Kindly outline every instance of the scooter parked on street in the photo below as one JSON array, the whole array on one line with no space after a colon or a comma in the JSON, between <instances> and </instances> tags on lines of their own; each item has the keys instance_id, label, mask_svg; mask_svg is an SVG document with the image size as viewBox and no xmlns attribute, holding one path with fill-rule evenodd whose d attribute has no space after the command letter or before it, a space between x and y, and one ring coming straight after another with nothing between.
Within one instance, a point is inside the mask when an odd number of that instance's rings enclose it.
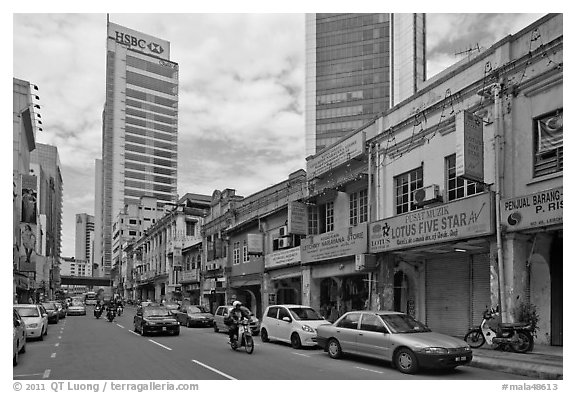
<instances>
[{"instance_id":1,"label":"scooter parked on street","mask_svg":"<svg viewBox=\"0 0 576 393\"><path fill-rule=\"evenodd\" d=\"M534 328L528 323L498 323L495 331L490 325L489 321L495 319L499 314L498 306L496 309L492 308L485 310L483 314L483 321L479 327L475 327L467 333L464 339L471 348L479 348L486 342L494 348L509 350L520 353L525 353L532 350L534 345L534 340L533 336Z\"/></svg>"}]
</instances>

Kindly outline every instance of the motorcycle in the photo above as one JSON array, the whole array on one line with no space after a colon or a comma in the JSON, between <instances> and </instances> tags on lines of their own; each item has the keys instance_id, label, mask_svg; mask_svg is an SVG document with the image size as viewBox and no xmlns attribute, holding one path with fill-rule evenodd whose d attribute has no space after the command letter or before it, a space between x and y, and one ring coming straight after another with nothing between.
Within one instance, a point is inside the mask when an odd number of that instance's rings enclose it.
<instances>
[{"instance_id":1,"label":"motorcycle","mask_svg":"<svg viewBox=\"0 0 576 393\"><path fill-rule=\"evenodd\" d=\"M101 316L103 311L101 306L97 305L94 310L94 315L98 320Z\"/></svg>"},{"instance_id":2,"label":"motorcycle","mask_svg":"<svg viewBox=\"0 0 576 393\"><path fill-rule=\"evenodd\" d=\"M122 315L123 311L123 307L122 305L118 305L117 310L117 315L120 316Z\"/></svg>"},{"instance_id":3,"label":"motorcycle","mask_svg":"<svg viewBox=\"0 0 576 393\"><path fill-rule=\"evenodd\" d=\"M485 310L483 314L483 320L479 327L475 327L467 333L464 339L471 348L478 348L487 343L493 347L505 350L511 350L518 353L525 353L532 350L534 345L534 341L533 334L534 330L533 326L527 323L499 323L496 331L490 326L489 321L500 315L498 307L496 309L492 308Z\"/></svg>"},{"instance_id":4,"label":"motorcycle","mask_svg":"<svg viewBox=\"0 0 576 393\"><path fill-rule=\"evenodd\" d=\"M249 320L244 318L240 322L238 326L238 334L234 336L230 343L232 349L235 350L243 346L248 354L252 354L254 350L254 343L251 330L249 326Z\"/></svg>"},{"instance_id":5,"label":"motorcycle","mask_svg":"<svg viewBox=\"0 0 576 393\"><path fill-rule=\"evenodd\" d=\"M114 319L116 315L116 311L113 309L108 309L107 316L107 318L109 322L113 322Z\"/></svg>"}]
</instances>

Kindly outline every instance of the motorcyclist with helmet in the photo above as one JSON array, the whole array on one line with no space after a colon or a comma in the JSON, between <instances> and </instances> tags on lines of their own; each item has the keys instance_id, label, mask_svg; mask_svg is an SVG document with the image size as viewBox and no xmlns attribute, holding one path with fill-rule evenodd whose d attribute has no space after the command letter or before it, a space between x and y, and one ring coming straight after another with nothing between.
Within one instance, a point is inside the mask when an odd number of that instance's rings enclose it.
<instances>
[{"instance_id":1,"label":"motorcyclist with helmet","mask_svg":"<svg viewBox=\"0 0 576 393\"><path fill-rule=\"evenodd\" d=\"M233 302L233 307L230 311L229 316L229 344L234 340L234 337L238 335L239 328L238 326L244 317L245 318L249 319L250 314L249 310L245 307L243 307L241 302L237 300Z\"/></svg>"}]
</instances>

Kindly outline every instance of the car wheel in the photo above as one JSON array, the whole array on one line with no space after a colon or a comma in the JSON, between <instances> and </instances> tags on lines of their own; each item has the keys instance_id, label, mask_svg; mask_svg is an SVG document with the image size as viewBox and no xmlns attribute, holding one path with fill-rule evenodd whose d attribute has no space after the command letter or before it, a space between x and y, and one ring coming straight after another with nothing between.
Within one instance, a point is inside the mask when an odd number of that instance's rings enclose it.
<instances>
[{"instance_id":1,"label":"car wheel","mask_svg":"<svg viewBox=\"0 0 576 393\"><path fill-rule=\"evenodd\" d=\"M144 327L141 327L140 332L141 336L146 336L146 332Z\"/></svg>"},{"instance_id":2,"label":"car wheel","mask_svg":"<svg viewBox=\"0 0 576 393\"><path fill-rule=\"evenodd\" d=\"M418 369L418 363L415 355L410 349L404 348L400 348L397 352L394 358L395 359L394 363L400 372L408 374L414 374Z\"/></svg>"},{"instance_id":3,"label":"car wheel","mask_svg":"<svg viewBox=\"0 0 576 393\"><path fill-rule=\"evenodd\" d=\"M267 333L266 329L262 329L260 333L261 336L261 340L266 343L270 341Z\"/></svg>"},{"instance_id":4,"label":"car wheel","mask_svg":"<svg viewBox=\"0 0 576 393\"><path fill-rule=\"evenodd\" d=\"M328 353L331 358L336 359L340 358L342 356L342 352L341 347L339 343L339 341L333 338L328 341Z\"/></svg>"},{"instance_id":5,"label":"car wheel","mask_svg":"<svg viewBox=\"0 0 576 393\"><path fill-rule=\"evenodd\" d=\"M24 343L22 347L19 352L20 353L25 353L26 351L26 342L24 339Z\"/></svg>"},{"instance_id":6,"label":"car wheel","mask_svg":"<svg viewBox=\"0 0 576 393\"><path fill-rule=\"evenodd\" d=\"M292 348L296 349L300 349L301 347L301 340L298 334L299 333L293 333L290 340Z\"/></svg>"},{"instance_id":7,"label":"car wheel","mask_svg":"<svg viewBox=\"0 0 576 393\"><path fill-rule=\"evenodd\" d=\"M177 336L181 333L180 332L178 329L177 331L175 331L174 335Z\"/></svg>"},{"instance_id":8,"label":"car wheel","mask_svg":"<svg viewBox=\"0 0 576 393\"><path fill-rule=\"evenodd\" d=\"M42 330L40 336L39 335L39 340L42 341L44 340L44 336L47 334L43 331L45 330Z\"/></svg>"},{"instance_id":9,"label":"car wheel","mask_svg":"<svg viewBox=\"0 0 576 393\"><path fill-rule=\"evenodd\" d=\"M189 328L193 327L192 326L192 322L191 321L187 321L187 325L185 325Z\"/></svg>"},{"instance_id":10,"label":"car wheel","mask_svg":"<svg viewBox=\"0 0 576 393\"><path fill-rule=\"evenodd\" d=\"M219 331L219 330L216 323L214 321L213 326L214 332L218 333Z\"/></svg>"},{"instance_id":11,"label":"car wheel","mask_svg":"<svg viewBox=\"0 0 576 393\"><path fill-rule=\"evenodd\" d=\"M18 362L18 352L16 352L13 357L13 366L17 366Z\"/></svg>"}]
</instances>

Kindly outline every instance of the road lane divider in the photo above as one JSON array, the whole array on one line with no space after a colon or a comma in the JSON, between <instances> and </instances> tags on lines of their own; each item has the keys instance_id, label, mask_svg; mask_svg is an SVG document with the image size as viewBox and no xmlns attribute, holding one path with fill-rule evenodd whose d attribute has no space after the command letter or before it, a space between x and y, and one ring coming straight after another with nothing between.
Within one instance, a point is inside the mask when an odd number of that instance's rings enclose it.
<instances>
[{"instance_id":1,"label":"road lane divider","mask_svg":"<svg viewBox=\"0 0 576 393\"><path fill-rule=\"evenodd\" d=\"M119 324L115 324L118 326L123 329L125 328L125 327Z\"/></svg>"},{"instance_id":2,"label":"road lane divider","mask_svg":"<svg viewBox=\"0 0 576 393\"><path fill-rule=\"evenodd\" d=\"M128 330L129 332L135 335L139 336L140 335L132 330Z\"/></svg>"},{"instance_id":3,"label":"road lane divider","mask_svg":"<svg viewBox=\"0 0 576 393\"><path fill-rule=\"evenodd\" d=\"M307 357L309 358L310 357L309 355L293 352L290 353L300 356Z\"/></svg>"},{"instance_id":4,"label":"road lane divider","mask_svg":"<svg viewBox=\"0 0 576 393\"><path fill-rule=\"evenodd\" d=\"M46 369L44 373L42 378L45 379L49 378L51 371L50 369Z\"/></svg>"},{"instance_id":5,"label":"road lane divider","mask_svg":"<svg viewBox=\"0 0 576 393\"><path fill-rule=\"evenodd\" d=\"M57 343L53 346L58 347L59 347L60 343Z\"/></svg>"},{"instance_id":6,"label":"road lane divider","mask_svg":"<svg viewBox=\"0 0 576 393\"><path fill-rule=\"evenodd\" d=\"M383 372L375 370L365 368L356 366L355 368L362 370L376 373L383 374Z\"/></svg>"},{"instance_id":7,"label":"road lane divider","mask_svg":"<svg viewBox=\"0 0 576 393\"><path fill-rule=\"evenodd\" d=\"M56 357L56 353L52 353L51 356L51 358L55 358Z\"/></svg>"},{"instance_id":8,"label":"road lane divider","mask_svg":"<svg viewBox=\"0 0 576 393\"><path fill-rule=\"evenodd\" d=\"M192 360L192 362L193 362L216 373L228 379L233 380L237 380L237 379L216 369L212 367L202 363L196 360Z\"/></svg>"},{"instance_id":9,"label":"road lane divider","mask_svg":"<svg viewBox=\"0 0 576 393\"><path fill-rule=\"evenodd\" d=\"M32 374L16 374L12 376L15 378L26 377L39 376L43 375L43 373L36 373Z\"/></svg>"},{"instance_id":10,"label":"road lane divider","mask_svg":"<svg viewBox=\"0 0 576 393\"><path fill-rule=\"evenodd\" d=\"M147 340L159 346L171 351L172 349L157 342L151 339L149 339Z\"/></svg>"}]
</instances>

